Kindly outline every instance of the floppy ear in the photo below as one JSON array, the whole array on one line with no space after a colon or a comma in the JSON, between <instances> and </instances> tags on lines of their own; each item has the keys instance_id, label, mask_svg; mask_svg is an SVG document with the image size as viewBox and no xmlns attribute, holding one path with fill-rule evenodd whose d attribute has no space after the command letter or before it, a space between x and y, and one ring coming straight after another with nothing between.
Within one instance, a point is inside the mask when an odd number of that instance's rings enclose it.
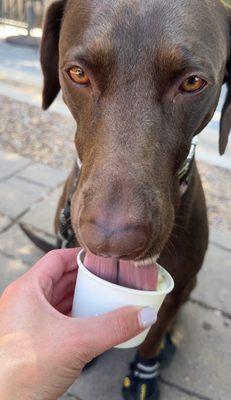
<instances>
[{"instance_id":1,"label":"floppy ear","mask_svg":"<svg viewBox=\"0 0 231 400\"><path fill-rule=\"evenodd\" d=\"M228 139L231 127L231 57L229 54L229 58L227 62L226 69L226 75L224 81L227 86L227 93L226 97L225 102L222 109L220 123L219 149L220 156L224 154L226 147L228 143ZM230 50L231 51L230 40L231 42L231 7L230 0L222 0L223 4L225 7L229 29L228 38Z\"/></svg>"},{"instance_id":2,"label":"floppy ear","mask_svg":"<svg viewBox=\"0 0 231 400\"><path fill-rule=\"evenodd\" d=\"M45 111L49 107L57 95L60 89L60 86L58 73L59 51L58 47L59 43L59 37L62 19L64 12L66 0L60 0L51 4L47 11L44 23L40 51L40 60L43 73L44 77L44 83L42 97L42 107Z\"/></svg>"},{"instance_id":3,"label":"floppy ear","mask_svg":"<svg viewBox=\"0 0 231 400\"><path fill-rule=\"evenodd\" d=\"M228 68L228 79L226 83L227 85L227 89L228 89L226 97L225 102L222 109L220 123L220 127L219 146L219 151L220 155L224 155L226 147L228 143L228 139L231 127L231 65L229 65Z\"/></svg>"}]
</instances>

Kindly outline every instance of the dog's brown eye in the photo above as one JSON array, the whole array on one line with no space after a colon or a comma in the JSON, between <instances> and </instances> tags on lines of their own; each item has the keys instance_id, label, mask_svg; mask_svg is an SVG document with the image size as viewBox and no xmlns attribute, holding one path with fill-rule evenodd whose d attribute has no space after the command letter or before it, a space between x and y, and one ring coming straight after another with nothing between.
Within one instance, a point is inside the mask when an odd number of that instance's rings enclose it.
<instances>
[{"instance_id":1,"label":"dog's brown eye","mask_svg":"<svg viewBox=\"0 0 231 400\"><path fill-rule=\"evenodd\" d=\"M201 89L206 85L206 81L201 78L197 76L191 76L188 78L181 84L180 89L181 91L190 93L195 92Z\"/></svg>"},{"instance_id":2,"label":"dog's brown eye","mask_svg":"<svg viewBox=\"0 0 231 400\"><path fill-rule=\"evenodd\" d=\"M69 69L69 75L73 81L79 84L85 84L85 85L89 83L90 81L89 77L88 76L81 67L77 66L74 66Z\"/></svg>"}]
</instances>

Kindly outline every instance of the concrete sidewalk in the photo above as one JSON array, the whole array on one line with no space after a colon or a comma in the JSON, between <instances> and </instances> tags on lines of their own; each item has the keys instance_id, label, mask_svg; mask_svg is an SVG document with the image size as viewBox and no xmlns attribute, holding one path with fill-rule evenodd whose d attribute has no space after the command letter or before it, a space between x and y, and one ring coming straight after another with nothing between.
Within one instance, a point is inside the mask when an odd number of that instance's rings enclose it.
<instances>
[{"instance_id":1,"label":"concrete sidewalk","mask_svg":"<svg viewBox=\"0 0 231 400\"><path fill-rule=\"evenodd\" d=\"M231 237L229 232L211 231L210 244L204 266L199 278L199 283L190 300L182 310L177 323L175 338L178 346L178 351L171 366L161 372L161 400L229 400L231 395L231 383L230 379L231 363L231 299L230 292L231 270L230 266L231 244ZM12 281L25 272L43 254L35 248L19 229L18 223L22 221L30 223L50 235L52 241L53 229L52 223L57 202L65 176L63 172L8 152L0 151L0 288L0 292ZM92 369L82 375L61 399L102 400L121 400L120 391L121 384L135 350L118 350L114 349L103 355Z\"/></svg>"}]
</instances>

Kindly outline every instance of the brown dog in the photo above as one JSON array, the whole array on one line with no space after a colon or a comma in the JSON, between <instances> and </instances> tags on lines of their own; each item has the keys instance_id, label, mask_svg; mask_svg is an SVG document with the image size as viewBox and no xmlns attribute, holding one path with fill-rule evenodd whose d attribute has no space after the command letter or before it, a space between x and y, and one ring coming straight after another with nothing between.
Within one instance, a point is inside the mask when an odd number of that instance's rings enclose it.
<instances>
[{"instance_id":1,"label":"brown dog","mask_svg":"<svg viewBox=\"0 0 231 400\"><path fill-rule=\"evenodd\" d=\"M59 217L61 209L65 208L71 193L71 221L77 244L89 249L95 254L134 260L144 260L159 257L160 262L173 276L176 288L166 299L160 311L158 320L139 349L137 360L143 360L139 371L138 361L125 383L123 394L125 399L156 399L158 395L153 379L156 374L142 374L147 366L151 372L155 371L161 342L181 306L187 299L196 282L196 275L202 265L208 242L208 227L204 194L195 162L191 166L191 178L186 192L181 196L178 173L189 153L192 138L204 128L212 117L224 82L228 83L228 95L222 114L219 145L220 153L224 153L231 124L230 11L221 0L113 0L68 0L60 0L51 5L46 16L41 48L41 62L44 75L43 108L47 109L62 87L63 97L78 125L75 142L79 158L82 164L81 171L76 164L66 183L58 208L56 222L56 232L60 227Z\"/></svg>"}]
</instances>

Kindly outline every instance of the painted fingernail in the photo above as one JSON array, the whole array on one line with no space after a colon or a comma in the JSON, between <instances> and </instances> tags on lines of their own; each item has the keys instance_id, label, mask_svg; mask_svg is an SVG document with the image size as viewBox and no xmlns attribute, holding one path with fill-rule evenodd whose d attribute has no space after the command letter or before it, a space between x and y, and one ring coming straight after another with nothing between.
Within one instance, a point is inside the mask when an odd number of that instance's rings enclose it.
<instances>
[{"instance_id":1,"label":"painted fingernail","mask_svg":"<svg viewBox=\"0 0 231 400\"><path fill-rule=\"evenodd\" d=\"M156 322L157 318L157 314L153 308L149 307L145 308L144 308L138 313L138 317L141 328L147 328L154 324Z\"/></svg>"}]
</instances>

